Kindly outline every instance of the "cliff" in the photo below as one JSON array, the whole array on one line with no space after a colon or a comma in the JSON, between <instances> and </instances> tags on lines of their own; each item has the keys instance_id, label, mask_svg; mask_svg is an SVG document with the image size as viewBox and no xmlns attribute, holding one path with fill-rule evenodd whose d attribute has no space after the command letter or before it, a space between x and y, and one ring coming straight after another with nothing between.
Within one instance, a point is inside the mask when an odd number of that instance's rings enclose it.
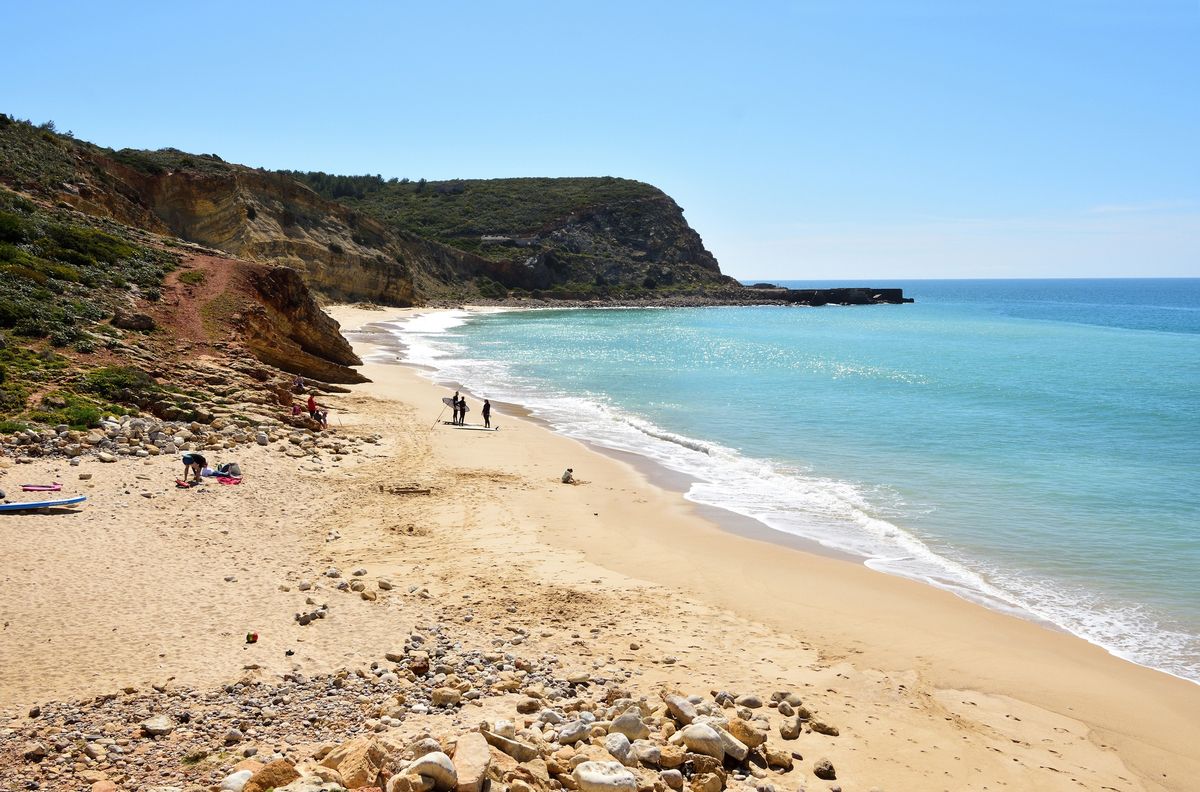
<instances>
[{"instance_id":1,"label":"cliff","mask_svg":"<svg viewBox=\"0 0 1200 792\"><path fill-rule=\"evenodd\" d=\"M430 182L292 173L326 195L375 218L395 232L416 235L470 255L470 275L483 281L483 292L546 292L545 297L570 293L606 297L662 295L718 288L738 288L736 281L721 274L717 262L685 219L681 208L661 190L641 182L616 178L524 178ZM435 297L455 284L443 280L429 291Z\"/></svg>"}]
</instances>

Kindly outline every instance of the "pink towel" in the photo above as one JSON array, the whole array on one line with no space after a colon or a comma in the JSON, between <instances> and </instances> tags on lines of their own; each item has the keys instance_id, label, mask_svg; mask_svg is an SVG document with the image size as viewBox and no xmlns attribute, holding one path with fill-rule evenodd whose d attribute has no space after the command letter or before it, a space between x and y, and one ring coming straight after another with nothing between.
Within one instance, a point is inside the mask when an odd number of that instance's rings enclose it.
<instances>
[{"instance_id":1,"label":"pink towel","mask_svg":"<svg viewBox=\"0 0 1200 792\"><path fill-rule=\"evenodd\" d=\"M238 477L223 476L216 479L220 484L227 485L236 485L242 483L242 478Z\"/></svg>"}]
</instances>

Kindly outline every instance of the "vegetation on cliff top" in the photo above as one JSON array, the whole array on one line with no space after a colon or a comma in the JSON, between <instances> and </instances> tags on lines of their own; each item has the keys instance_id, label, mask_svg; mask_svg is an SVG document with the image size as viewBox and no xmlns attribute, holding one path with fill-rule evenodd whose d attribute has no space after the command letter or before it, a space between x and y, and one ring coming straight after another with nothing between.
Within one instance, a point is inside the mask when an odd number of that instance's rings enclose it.
<instances>
[{"instance_id":1,"label":"vegetation on cliff top","mask_svg":"<svg viewBox=\"0 0 1200 792\"><path fill-rule=\"evenodd\" d=\"M633 180L611 177L472 179L441 181L384 180L379 176L336 176L324 173L291 171L286 173L302 181L327 198L339 200L381 220L392 227L462 249L479 252L481 236L489 235L519 237L532 236L563 222L572 215L591 208L649 200L670 200L654 186Z\"/></svg>"}]
</instances>

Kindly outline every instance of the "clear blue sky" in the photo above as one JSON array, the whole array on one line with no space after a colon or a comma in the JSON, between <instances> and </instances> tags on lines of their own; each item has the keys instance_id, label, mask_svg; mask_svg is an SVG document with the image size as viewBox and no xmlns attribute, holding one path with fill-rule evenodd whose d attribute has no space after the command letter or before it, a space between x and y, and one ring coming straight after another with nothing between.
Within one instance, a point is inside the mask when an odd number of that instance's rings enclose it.
<instances>
[{"instance_id":1,"label":"clear blue sky","mask_svg":"<svg viewBox=\"0 0 1200 792\"><path fill-rule=\"evenodd\" d=\"M256 166L419 178L612 175L652 182L674 196L729 275L776 278L1200 276L1200 4L1193 0L1054 0L1035 2L565 2L243 2L5 3L0 111L71 130L79 137L110 147L174 147Z\"/></svg>"}]
</instances>

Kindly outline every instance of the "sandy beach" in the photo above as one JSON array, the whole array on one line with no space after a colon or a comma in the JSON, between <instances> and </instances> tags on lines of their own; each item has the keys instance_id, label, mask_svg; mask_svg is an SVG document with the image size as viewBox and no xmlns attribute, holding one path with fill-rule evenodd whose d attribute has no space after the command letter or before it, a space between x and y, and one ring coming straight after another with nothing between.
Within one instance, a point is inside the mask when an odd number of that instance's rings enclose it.
<instances>
[{"instance_id":1,"label":"sandy beach","mask_svg":"<svg viewBox=\"0 0 1200 792\"><path fill-rule=\"evenodd\" d=\"M78 513L0 518L6 557L0 579L0 724L21 724L30 705L164 683L219 686L250 672L267 678L297 669L312 674L369 663L425 620L452 623L463 646L510 646L516 628L526 631L514 650L558 657L563 666L624 675L646 691L663 685L691 692L796 689L840 734L806 734L799 751L833 761L842 790L1189 790L1200 776L1200 686L1128 663L1073 636L971 604L949 593L833 558L739 533L735 520L716 522L624 460L600 453L518 415L496 412L497 433L466 431L433 424L447 391L407 366L368 363L361 370L373 381L329 396L332 436L360 438L355 450L299 460L268 446L236 451L247 478L241 486L175 490L179 461L174 457L70 467L61 459L17 466L3 458L0 489L28 480L58 480L90 500ZM322 574L329 568L367 570L363 579L394 584L372 601L339 593ZM339 306L329 311L346 331L400 314ZM330 617L306 627L294 621L309 599L330 603ZM795 787L827 789L830 783L799 774ZM569 487L558 480L568 465L587 483ZM248 630L260 633L256 645L243 641Z\"/></svg>"}]
</instances>

